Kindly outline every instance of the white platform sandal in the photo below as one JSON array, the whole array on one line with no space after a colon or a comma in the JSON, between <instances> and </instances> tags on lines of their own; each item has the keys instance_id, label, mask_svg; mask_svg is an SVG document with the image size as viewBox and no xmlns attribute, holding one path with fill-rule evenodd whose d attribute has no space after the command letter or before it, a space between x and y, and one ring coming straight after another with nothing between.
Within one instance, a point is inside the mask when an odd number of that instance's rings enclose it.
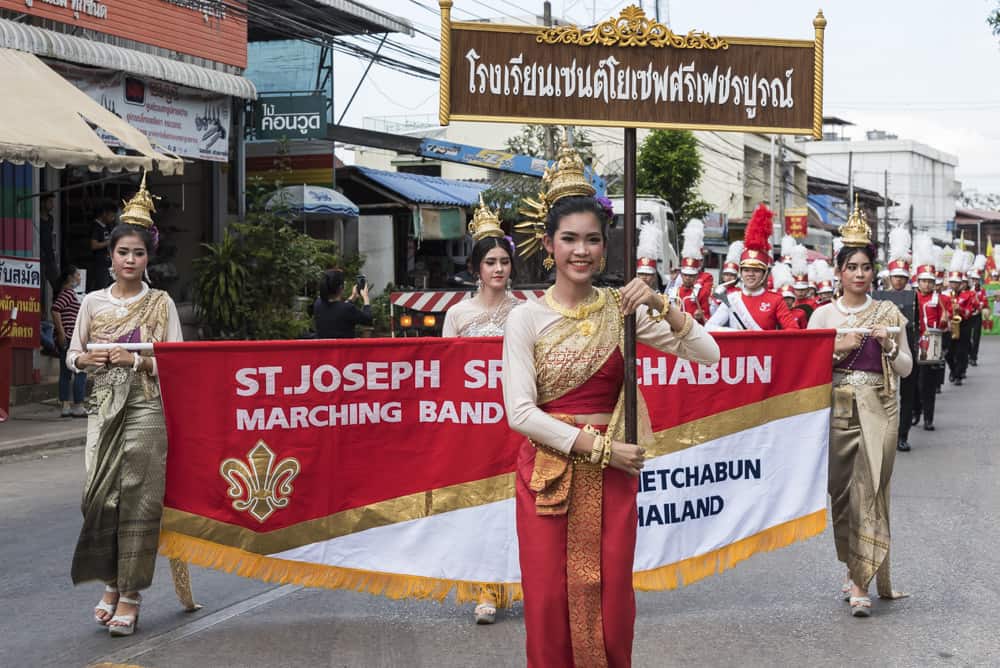
<instances>
[{"instance_id":1,"label":"white platform sandal","mask_svg":"<svg viewBox=\"0 0 1000 668\"><path fill-rule=\"evenodd\" d=\"M494 605L487 603L480 603L474 608L474 613L476 624L481 625L487 625L495 623L496 612L496 608Z\"/></svg>"},{"instance_id":2,"label":"white platform sandal","mask_svg":"<svg viewBox=\"0 0 1000 668\"><path fill-rule=\"evenodd\" d=\"M123 603L135 606L136 610L134 614L128 615L114 615L108 623L109 634L113 637L119 637L130 636L137 630L139 618L139 611L142 597L138 593L135 599L124 596L119 597L119 603Z\"/></svg>"},{"instance_id":3,"label":"white platform sandal","mask_svg":"<svg viewBox=\"0 0 1000 668\"><path fill-rule=\"evenodd\" d=\"M851 596L849 600L852 616L857 617L870 617L872 604L870 596L863 596L859 597Z\"/></svg>"},{"instance_id":4,"label":"white platform sandal","mask_svg":"<svg viewBox=\"0 0 1000 668\"><path fill-rule=\"evenodd\" d=\"M104 601L102 596L102 600L94 607L94 619L97 624L101 626L107 626L110 620L113 616L116 608L116 603L109 603ZM118 593L117 589L109 585L105 585L104 593ZM100 613L105 613L108 617L102 617Z\"/></svg>"}]
</instances>

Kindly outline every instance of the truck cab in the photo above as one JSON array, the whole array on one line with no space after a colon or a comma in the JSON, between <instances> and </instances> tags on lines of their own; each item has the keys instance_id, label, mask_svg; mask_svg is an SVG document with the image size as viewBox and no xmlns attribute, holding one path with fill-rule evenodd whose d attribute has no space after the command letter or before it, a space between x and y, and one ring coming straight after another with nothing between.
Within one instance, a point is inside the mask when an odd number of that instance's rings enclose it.
<instances>
[{"instance_id":1,"label":"truck cab","mask_svg":"<svg viewBox=\"0 0 1000 668\"><path fill-rule=\"evenodd\" d=\"M657 225L660 229L662 246L657 268L662 282L666 286L670 280L670 272L672 268L679 265L679 257L676 251L678 240L674 213L669 203L662 199L651 195L638 195L636 199L636 226L638 243L638 231L642 225L650 223ZM609 278L624 281L625 272L624 263L624 197L610 197L615 214L610 224L608 244L608 265L607 274Z\"/></svg>"}]
</instances>

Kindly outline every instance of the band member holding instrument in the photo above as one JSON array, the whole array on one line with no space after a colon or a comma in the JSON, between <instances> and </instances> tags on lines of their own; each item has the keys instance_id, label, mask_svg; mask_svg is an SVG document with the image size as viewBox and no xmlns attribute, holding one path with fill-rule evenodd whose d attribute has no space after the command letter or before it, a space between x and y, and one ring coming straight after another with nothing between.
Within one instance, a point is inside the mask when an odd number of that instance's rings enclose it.
<instances>
[{"instance_id":1,"label":"band member holding instrument","mask_svg":"<svg viewBox=\"0 0 1000 668\"><path fill-rule=\"evenodd\" d=\"M911 372L912 363L904 329L906 321L893 302L874 300L869 294L875 274L874 265L875 251L870 242L870 229L858 205L842 229L844 245L835 261L844 295L814 312L808 327L816 329L864 329L867 333L848 333L836 336L833 359L834 372L829 453L829 486L837 558L847 566L848 575L842 591L854 617L867 617L871 614L870 583L877 575L877 589L881 599L895 599L906 596L892 590L889 561L890 543L889 504L890 484L897 444L897 408L896 383ZM895 335L888 334L888 327L900 327Z\"/></svg>"},{"instance_id":2,"label":"band member holding instrument","mask_svg":"<svg viewBox=\"0 0 1000 668\"><path fill-rule=\"evenodd\" d=\"M800 244L796 244L791 257L791 268L793 281L791 286L794 294L794 299L791 309L800 311L804 317L800 320L801 328L806 328L809 319L819 304L812 296L813 287L809 278L809 266L807 260L807 248Z\"/></svg>"},{"instance_id":3,"label":"band member holding instrument","mask_svg":"<svg viewBox=\"0 0 1000 668\"><path fill-rule=\"evenodd\" d=\"M730 292L727 296L728 303L720 305L707 324L709 330L717 329L756 330L799 329L797 321L780 296L765 289L772 264L770 237L773 217L772 213L764 204L760 204L749 221L745 232L744 247L740 260L741 290Z\"/></svg>"},{"instance_id":4,"label":"band member holding instrument","mask_svg":"<svg viewBox=\"0 0 1000 668\"><path fill-rule=\"evenodd\" d=\"M935 406L939 372L944 363L943 354L943 335L948 330L951 307L950 298L937 292L935 286L934 246L930 234L922 233L914 239L913 260L917 281L918 354L916 359L917 393L915 398L911 425L917 425L923 416L923 430L934 431Z\"/></svg>"},{"instance_id":5,"label":"band member holding instrument","mask_svg":"<svg viewBox=\"0 0 1000 668\"><path fill-rule=\"evenodd\" d=\"M982 332L984 318L983 314L985 310L988 318L988 298L982 287L982 276L987 263L987 257L981 254L976 256L972 268L968 274L970 289L976 296L974 309L970 321L970 339L969 362L971 366L978 366L978 354Z\"/></svg>"},{"instance_id":6,"label":"band member holding instrument","mask_svg":"<svg viewBox=\"0 0 1000 668\"><path fill-rule=\"evenodd\" d=\"M901 225L891 229L889 233L889 262L886 268L888 272L888 292L902 293L906 299L905 303L912 307L915 302L915 296L910 287L911 240L909 232ZM917 391L917 373L913 373L900 380L900 395L898 439L897 449L906 452L911 450L908 438L912 420ZM916 357L916 333L914 329L907 336L911 357Z\"/></svg>"},{"instance_id":7,"label":"band member holding instrument","mask_svg":"<svg viewBox=\"0 0 1000 668\"><path fill-rule=\"evenodd\" d=\"M977 297L968 287L966 273L971 267L974 258L968 252L959 247L953 254L947 278L951 296L953 300L952 331L952 345L950 369L950 380L956 385L962 385L967 372L969 356L969 346L971 339L971 318L977 304Z\"/></svg>"},{"instance_id":8,"label":"band member holding instrument","mask_svg":"<svg viewBox=\"0 0 1000 668\"><path fill-rule=\"evenodd\" d=\"M681 272L681 284L676 293L673 297L685 312L690 313L699 324L704 324L710 315L710 304L711 284L706 285L702 275L702 247L704 235L703 221L696 219L690 219L686 225L683 233L684 241L682 249Z\"/></svg>"}]
</instances>

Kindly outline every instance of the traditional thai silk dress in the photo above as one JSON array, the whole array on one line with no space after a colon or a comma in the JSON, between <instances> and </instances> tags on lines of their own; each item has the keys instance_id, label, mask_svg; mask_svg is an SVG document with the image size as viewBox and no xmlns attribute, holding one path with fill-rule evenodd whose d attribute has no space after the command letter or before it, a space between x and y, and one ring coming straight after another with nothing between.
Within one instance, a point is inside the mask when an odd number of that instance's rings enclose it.
<instances>
[{"instance_id":1,"label":"traditional thai silk dress","mask_svg":"<svg viewBox=\"0 0 1000 668\"><path fill-rule=\"evenodd\" d=\"M900 327L894 338L898 354L890 360L876 339L866 338L861 346L834 365L829 460L829 485L834 536L838 559L846 564L854 583L865 590L876 575L878 594L886 599L892 597L889 554L890 544L889 506L890 484L897 444L899 414L897 402L898 378L908 376L913 366L905 331L906 319L892 302L872 300L866 307L853 315L843 312L838 301L824 305L815 311L809 322L810 329Z\"/></svg>"},{"instance_id":2,"label":"traditional thai silk dress","mask_svg":"<svg viewBox=\"0 0 1000 668\"><path fill-rule=\"evenodd\" d=\"M516 514L525 616L528 667L540 668L630 666L635 610L632 576L637 526L637 479L619 470L590 464L587 457L568 456L581 428L573 416L612 414L609 429L615 440L624 440L623 382L624 378L623 325L617 290L600 289L581 307L587 314L580 319L563 316L542 302L529 302L513 311L508 319L504 343L503 390L509 426L527 437L520 448L516 473ZM637 340L667 352L710 365L720 358L716 342L689 315L681 331L674 333L667 322L654 322L643 305L637 314ZM639 397L640 444L650 435L648 416Z\"/></svg>"},{"instance_id":3,"label":"traditional thai silk dress","mask_svg":"<svg viewBox=\"0 0 1000 668\"><path fill-rule=\"evenodd\" d=\"M153 358L153 373L144 373L121 367L86 369L93 377L85 459L87 475L82 504L84 520L70 570L74 584L95 580L116 586L121 593L147 589L152 581L158 544L164 492L167 442L155 363ZM66 363L72 368L89 343L153 343L183 340L176 308L168 293L143 285L139 294L124 301L111 296L111 287L88 294L82 303Z\"/></svg>"},{"instance_id":4,"label":"traditional thai silk dress","mask_svg":"<svg viewBox=\"0 0 1000 668\"><path fill-rule=\"evenodd\" d=\"M472 299L464 300L447 311L442 332L442 337L502 337L507 318L513 309L523 302L507 295L504 300L493 309L486 309ZM480 596L480 603L489 603L498 608L509 608L514 598L512 588L501 585L483 586Z\"/></svg>"}]
</instances>

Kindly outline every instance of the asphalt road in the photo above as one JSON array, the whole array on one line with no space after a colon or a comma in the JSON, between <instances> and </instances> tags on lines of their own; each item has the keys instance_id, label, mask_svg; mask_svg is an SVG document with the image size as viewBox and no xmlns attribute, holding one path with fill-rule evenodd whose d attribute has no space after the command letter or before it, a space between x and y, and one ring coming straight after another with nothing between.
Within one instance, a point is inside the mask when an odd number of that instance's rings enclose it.
<instances>
[{"instance_id":1,"label":"asphalt road","mask_svg":"<svg viewBox=\"0 0 1000 668\"><path fill-rule=\"evenodd\" d=\"M729 572L674 592L640 594L634 657L636 666L1000 666L1000 479L1000 338L984 338L979 362L962 388L948 386L939 398L936 433L913 429L911 453L899 453L893 480L893 570L896 587L914 594L910 599L889 603L876 600L872 619L853 619L837 596L843 573L835 557L830 533L774 553L758 555ZM82 450L70 450L29 458L0 460L0 667L86 666L106 661L158 668L289 666L489 666L523 666L523 621L518 607L491 627L474 627L469 607L414 601L394 601L353 593L277 587L201 569L192 569L196 596L206 607L197 613L180 612L164 560L143 607L141 631L133 638L111 640L90 618L99 594L97 586L72 587L68 577L72 549L80 525L78 505L82 479Z\"/></svg>"}]
</instances>

